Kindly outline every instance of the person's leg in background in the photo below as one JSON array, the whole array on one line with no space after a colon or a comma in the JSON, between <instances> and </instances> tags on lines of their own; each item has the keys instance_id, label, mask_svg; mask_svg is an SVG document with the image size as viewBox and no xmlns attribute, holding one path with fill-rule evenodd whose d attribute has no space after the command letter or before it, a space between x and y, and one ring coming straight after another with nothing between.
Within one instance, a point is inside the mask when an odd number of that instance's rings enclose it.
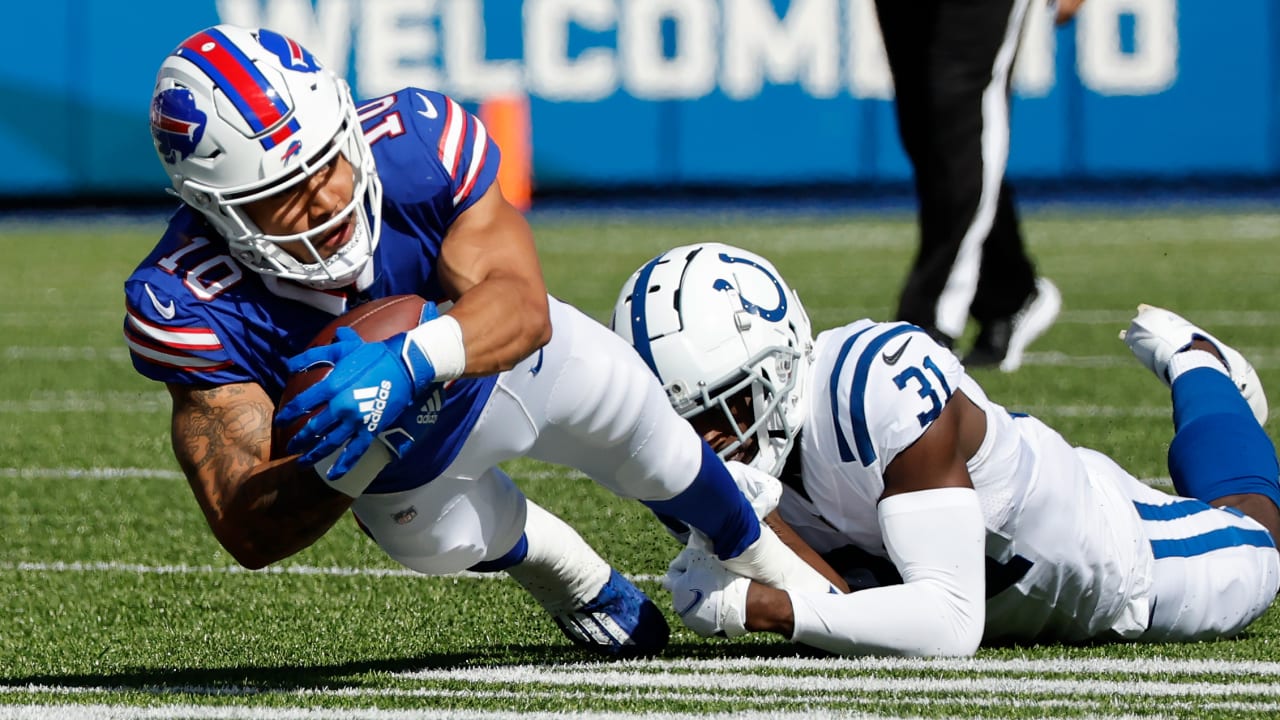
<instances>
[{"instance_id":1,"label":"person's leg in background","mask_svg":"<svg viewBox=\"0 0 1280 720\"><path fill-rule=\"evenodd\" d=\"M929 92L931 64L929 60L935 37L939 30L939 2L933 0L905 4L894 0L877 0L876 9L895 88L895 115L903 148L914 167L914 181L918 202L919 243L916 255L900 296L897 318L920 326L947 348L953 345L955 336L938 331L935 321L936 304L958 249L959 237L946 232L947 223L941 221L939 184L936 180L938 163L932 151L932 117Z\"/></svg>"},{"instance_id":2,"label":"person's leg in background","mask_svg":"<svg viewBox=\"0 0 1280 720\"><path fill-rule=\"evenodd\" d=\"M1025 331L1018 337L1002 321L1012 322L1036 292L1035 271L1024 250L1011 193L1002 189L1008 150L1008 84L1021 27L1030 0L937 0L912 4L878 0L877 9L897 93L896 107L900 136L913 165L919 204L920 248L899 300L898 318L918 325L948 344L963 333L969 314L1009 332L983 333L988 352L971 353L976 364L996 364L1005 359L1005 352L991 360L992 352L1009 350L1011 338L1026 344L1051 324L1052 318L1028 339Z\"/></svg>"},{"instance_id":3,"label":"person's leg in background","mask_svg":"<svg viewBox=\"0 0 1280 720\"><path fill-rule=\"evenodd\" d=\"M995 220L983 250L977 288L970 310L971 316L979 322L980 330L970 351L963 359L968 367L997 366L1008 372L1020 367L1025 349L1052 325L1061 308L1061 296L1055 285L1046 278L1037 277L1035 268L1025 249L1012 190L1007 181L1002 184Z\"/></svg>"}]
</instances>

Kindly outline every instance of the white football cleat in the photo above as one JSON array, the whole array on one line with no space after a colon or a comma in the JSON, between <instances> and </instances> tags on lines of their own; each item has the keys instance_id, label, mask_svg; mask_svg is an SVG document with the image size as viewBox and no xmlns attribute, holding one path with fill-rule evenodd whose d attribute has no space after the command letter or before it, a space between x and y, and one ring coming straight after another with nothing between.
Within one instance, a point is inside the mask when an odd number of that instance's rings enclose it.
<instances>
[{"instance_id":1,"label":"white football cleat","mask_svg":"<svg viewBox=\"0 0 1280 720\"><path fill-rule=\"evenodd\" d=\"M1139 360L1168 386L1168 365L1174 354L1186 348L1197 337L1212 343L1224 360L1228 374L1248 403L1260 425L1265 424L1268 417L1268 404L1257 372L1241 354L1212 335L1173 312L1153 306L1141 304L1127 331L1122 329L1120 336Z\"/></svg>"}]
</instances>

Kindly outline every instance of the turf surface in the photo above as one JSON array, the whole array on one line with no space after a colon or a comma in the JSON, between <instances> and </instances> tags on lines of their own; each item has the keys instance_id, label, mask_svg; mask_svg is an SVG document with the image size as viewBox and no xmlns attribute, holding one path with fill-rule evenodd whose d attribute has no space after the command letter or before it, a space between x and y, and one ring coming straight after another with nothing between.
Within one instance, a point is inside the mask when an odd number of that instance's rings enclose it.
<instances>
[{"instance_id":1,"label":"turf surface","mask_svg":"<svg viewBox=\"0 0 1280 720\"><path fill-rule=\"evenodd\" d=\"M239 571L212 538L168 450L168 396L131 369L121 338L121 282L162 230L160 222L0 223L0 471L0 717L464 717L564 713L579 716L713 714L782 717L864 713L879 716L1071 717L1108 715L1263 718L1280 713L1280 615L1273 609L1239 639L1192 645L989 648L967 661L842 660L805 654L766 637L704 642L678 624L671 648L655 661L597 665L574 650L528 597L507 579L420 577L396 567L346 519L312 548L264 572ZM974 373L998 403L1039 415L1075 442L1107 452L1140 477L1162 483L1170 429L1166 393L1115 338L1139 301L1171 307L1202 323L1253 359L1265 384L1280 388L1279 214L1171 212L1157 214L1032 213L1024 222L1034 256L1064 294L1064 314L1016 374ZM910 217L656 216L545 217L534 224L551 292L607 323L619 286L634 268L668 246L710 240L736 244L767 255L799 290L817 330L866 316L887 320L916 243ZM578 528L616 567L633 577L666 609L670 598L657 582L677 548L637 504L620 501L575 472L521 460L506 467L528 494Z\"/></svg>"}]
</instances>

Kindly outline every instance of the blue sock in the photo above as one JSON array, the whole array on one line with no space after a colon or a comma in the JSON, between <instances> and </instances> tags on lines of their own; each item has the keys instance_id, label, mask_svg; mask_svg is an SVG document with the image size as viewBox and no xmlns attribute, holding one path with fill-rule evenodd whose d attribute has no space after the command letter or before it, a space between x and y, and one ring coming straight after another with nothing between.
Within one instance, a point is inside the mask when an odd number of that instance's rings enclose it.
<instances>
[{"instance_id":1,"label":"blue sock","mask_svg":"<svg viewBox=\"0 0 1280 720\"><path fill-rule=\"evenodd\" d=\"M524 561L528 551L528 544L527 537L523 532L519 539L513 547L502 556L493 560L481 561L468 569L475 572L497 572L514 566Z\"/></svg>"},{"instance_id":2,"label":"blue sock","mask_svg":"<svg viewBox=\"0 0 1280 720\"><path fill-rule=\"evenodd\" d=\"M750 504L738 489L728 470L707 444L703 441L701 466L695 478L688 488L669 500L643 502L665 523L672 518L701 531L711 539L715 554L722 559L736 557L759 538L759 522Z\"/></svg>"},{"instance_id":3,"label":"blue sock","mask_svg":"<svg viewBox=\"0 0 1280 720\"><path fill-rule=\"evenodd\" d=\"M687 543L688 537L691 531L689 526L674 517L654 511L654 514L680 542Z\"/></svg>"},{"instance_id":4,"label":"blue sock","mask_svg":"<svg viewBox=\"0 0 1280 720\"><path fill-rule=\"evenodd\" d=\"M1264 494L1280 507L1280 468L1273 443L1254 417L1247 402L1229 377L1213 368L1195 368L1182 373L1172 384L1173 410L1175 434L1168 453L1168 465L1175 489L1180 495L1210 502L1227 495L1242 494Z\"/></svg>"}]
</instances>

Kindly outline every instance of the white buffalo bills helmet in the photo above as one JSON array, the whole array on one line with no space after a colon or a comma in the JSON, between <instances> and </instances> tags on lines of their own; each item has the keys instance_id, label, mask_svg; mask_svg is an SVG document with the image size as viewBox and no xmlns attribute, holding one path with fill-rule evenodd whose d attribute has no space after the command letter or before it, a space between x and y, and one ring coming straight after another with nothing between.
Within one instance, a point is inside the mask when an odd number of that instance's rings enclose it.
<instances>
[{"instance_id":1,"label":"white buffalo bills helmet","mask_svg":"<svg viewBox=\"0 0 1280 720\"><path fill-rule=\"evenodd\" d=\"M727 458L754 438L757 451L749 464L778 476L799 432L804 412L802 400L813 347L810 322L799 298L769 261L749 251L713 242L670 249L639 268L624 284L613 311L612 330L632 344L659 379L675 409L686 418L706 412L724 412L725 429L736 433L738 439L718 453ZM728 400L749 391L753 418L734 418Z\"/></svg>"},{"instance_id":2,"label":"white buffalo bills helmet","mask_svg":"<svg viewBox=\"0 0 1280 720\"><path fill-rule=\"evenodd\" d=\"M233 256L257 272L324 289L350 284L369 263L380 232L381 190L368 142L364 138L349 87L296 41L268 29L249 29L223 24L200 31L183 41L161 64L152 97L150 123L156 149L178 197L203 214L227 242ZM353 197L345 209L315 228L294 235L266 235L246 216L244 205L292 188L326 167L341 152L353 167ZM322 261L313 244L349 221L354 213L356 224L352 239L334 256ZM296 259L278 245L297 241L314 258L309 262Z\"/></svg>"}]
</instances>

